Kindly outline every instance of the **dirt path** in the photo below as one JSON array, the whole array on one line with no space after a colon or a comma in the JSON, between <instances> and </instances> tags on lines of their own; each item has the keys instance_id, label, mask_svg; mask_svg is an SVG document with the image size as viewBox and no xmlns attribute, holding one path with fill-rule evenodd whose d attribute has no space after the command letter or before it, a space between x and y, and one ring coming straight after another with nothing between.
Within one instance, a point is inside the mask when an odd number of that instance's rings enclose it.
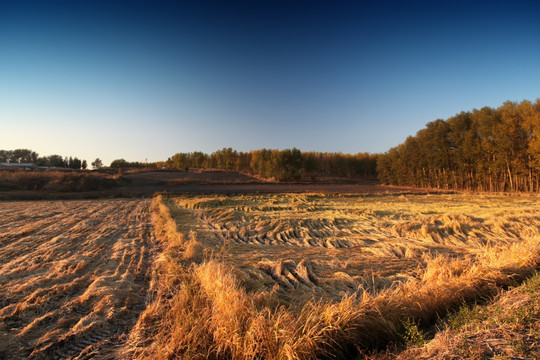
<instances>
[{"instance_id":1,"label":"dirt path","mask_svg":"<svg viewBox=\"0 0 540 360\"><path fill-rule=\"evenodd\" d=\"M147 283L147 273L151 260L153 245L151 226L148 212L149 200L108 200L16 202L0 202L0 359L58 359L62 358L85 359L99 359L114 358L116 349L122 344L140 312L144 309Z\"/></svg>"}]
</instances>

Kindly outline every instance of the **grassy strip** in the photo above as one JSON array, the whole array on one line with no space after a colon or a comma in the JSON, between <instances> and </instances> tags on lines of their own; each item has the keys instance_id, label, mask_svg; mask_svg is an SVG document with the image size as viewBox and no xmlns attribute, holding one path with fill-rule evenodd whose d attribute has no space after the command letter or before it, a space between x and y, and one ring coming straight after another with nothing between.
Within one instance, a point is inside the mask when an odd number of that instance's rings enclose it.
<instances>
[{"instance_id":1,"label":"grassy strip","mask_svg":"<svg viewBox=\"0 0 540 360\"><path fill-rule=\"evenodd\" d=\"M188 239L179 232L171 214L172 204L167 204L168 200L158 197L152 203L153 219L157 235L162 239L163 252L156 265L152 288L155 296L153 301L142 315L132 334L132 346L128 353L131 358L182 359L216 358L249 359L293 359L348 358L357 353L358 349L380 347L400 337L400 325L408 321L427 325L463 303L495 294L501 286L512 284L531 275L540 262L540 247L537 237L506 247L486 248L484 253L474 258L451 259L443 256L427 259L427 267L419 278L375 294L365 292L352 294L337 302L309 302L299 311L284 307L275 307L271 295L249 294L241 287L233 269L215 259L203 259L200 252L195 234L191 234Z\"/></svg>"},{"instance_id":2,"label":"grassy strip","mask_svg":"<svg viewBox=\"0 0 540 360\"><path fill-rule=\"evenodd\" d=\"M439 330L431 341L417 344L398 354L394 353L374 354L365 358L370 360L397 359L446 359L455 358L478 359L494 358L505 359L536 359L540 358L540 291L540 275L536 274L521 285L506 291L501 291L492 301L487 304L469 306L465 304L438 324ZM422 333L417 333L418 337L423 337Z\"/></svg>"},{"instance_id":3,"label":"grassy strip","mask_svg":"<svg viewBox=\"0 0 540 360\"><path fill-rule=\"evenodd\" d=\"M122 185L122 179L115 175L111 175L103 173L98 173L71 171L48 171L34 171L30 172L22 171L0 171L0 191L37 190L45 192L67 192L90 191L96 191L108 189Z\"/></svg>"}]
</instances>

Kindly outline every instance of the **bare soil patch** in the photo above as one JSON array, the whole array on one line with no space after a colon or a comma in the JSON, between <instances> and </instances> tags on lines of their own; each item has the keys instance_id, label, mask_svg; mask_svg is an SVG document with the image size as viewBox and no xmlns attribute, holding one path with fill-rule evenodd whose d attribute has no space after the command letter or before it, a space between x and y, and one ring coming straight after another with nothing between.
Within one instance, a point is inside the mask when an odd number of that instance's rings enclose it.
<instances>
[{"instance_id":1,"label":"bare soil patch","mask_svg":"<svg viewBox=\"0 0 540 360\"><path fill-rule=\"evenodd\" d=\"M47 191L21 190L0 191L0 200L66 199L83 199L149 197L157 193L182 194L205 194L209 193L218 194L277 193L308 193L353 194L427 193L427 189L379 185L374 181L368 181L360 179L338 178L320 178L313 182L271 182L237 172L225 171L196 171L159 171L142 171L124 174L114 187L91 190L80 188L76 191L56 191L52 189ZM108 173L102 176L113 176Z\"/></svg>"},{"instance_id":2,"label":"bare soil patch","mask_svg":"<svg viewBox=\"0 0 540 360\"><path fill-rule=\"evenodd\" d=\"M20 359L63 358L81 359L85 358L114 358L116 350L124 341L126 334L134 324L139 313L144 309L147 285L147 271L152 258L153 238L148 213L149 200L102 200L88 201L0 202L0 358Z\"/></svg>"}]
</instances>

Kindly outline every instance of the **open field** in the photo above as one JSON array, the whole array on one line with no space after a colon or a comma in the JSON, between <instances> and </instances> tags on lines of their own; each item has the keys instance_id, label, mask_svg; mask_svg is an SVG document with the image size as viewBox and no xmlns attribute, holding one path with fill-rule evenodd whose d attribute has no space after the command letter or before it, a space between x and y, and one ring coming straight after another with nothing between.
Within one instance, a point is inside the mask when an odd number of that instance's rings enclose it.
<instances>
[{"instance_id":1,"label":"open field","mask_svg":"<svg viewBox=\"0 0 540 360\"><path fill-rule=\"evenodd\" d=\"M393 193L409 192L414 193L427 193L425 189L379 185L375 182L348 178L322 178L310 183L304 183L270 182L237 172L229 171L192 170L188 171L143 171L139 170L121 175L114 175L105 173L71 172L29 172L8 172L0 173L0 200L78 199L88 199L130 197L152 197L155 193L186 194L226 193L230 194L243 193Z\"/></svg>"},{"instance_id":2,"label":"open field","mask_svg":"<svg viewBox=\"0 0 540 360\"><path fill-rule=\"evenodd\" d=\"M0 192L24 191L57 192L63 193L70 192L95 191L100 191L121 186L122 182L119 176L105 173L84 171L66 170L24 171L25 170L0 170Z\"/></svg>"},{"instance_id":3,"label":"open field","mask_svg":"<svg viewBox=\"0 0 540 360\"><path fill-rule=\"evenodd\" d=\"M142 199L0 202L0 358L197 359L287 359L354 358L359 352L383 348L391 342L410 342L415 328L426 329L464 304L485 300L531 276L540 265L540 198L536 195L402 194L191 194L155 197L152 201ZM502 316L492 334L487 326L469 331L481 337L484 354L494 348L496 333L505 329L497 342L529 350L505 352L517 356L530 354L540 341L518 326L502 328L506 318ZM444 355L445 340L456 350L477 354L477 345L463 348L452 324L425 349L405 351L400 356L404 359ZM500 313L533 320L538 316L537 290L528 298L517 294L530 311L520 314L503 298ZM501 337L508 333L523 337L519 344ZM505 349L490 352L500 355Z\"/></svg>"},{"instance_id":4,"label":"open field","mask_svg":"<svg viewBox=\"0 0 540 360\"><path fill-rule=\"evenodd\" d=\"M164 182L170 185L193 184L231 183L243 184L252 183L263 183L264 181L249 175L243 174L238 172L217 170L201 170L194 169L187 171L174 170L160 171L152 171L136 172L125 174L126 178L134 180L159 181Z\"/></svg>"},{"instance_id":5,"label":"open field","mask_svg":"<svg viewBox=\"0 0 540 360\"><path fill-rule=\"evenodd\" d=\"M540 208L536 202L537 198L470 197L466 195L448 195L418 196L412 195L386 196L280 194L276 195L214 196L176 197L171 204L179 215L175 218L178 223L197 233L197 239L207 251L215 251L224 262L232 265L243 273L242 281L255 291L278 288L282 298L295 296L296 292L315 291L318 295L334 299L342 298L344 293L358 291L359 287L373 291L393 286L416 276L426 262L424 258L442 255L454 258L474 258L482 255L486 248L506 246L538 235L539 214ZM188 213L193 219L185 221Z\"/></svg>"},{"instance_id":6,"label":"open field","mask_svg":"<svg viewBox=\"0 0 540 360\"><path fill-rule=\"evenodd\" d=\"M116 358L115 352L124 341L128 332L145 306L147 282L147 270L151 262L153 247L153 234L148 212L149 200L87 200L77 201L0 202L0 358L18 359L97 358Z\"/></svg>"},{"instance_id":7,"label":"open field","mask_svg":"<svg viewBox=\"0 0 540 360\"><path fill-rule=\"evenodd\" d=\"M350 358L360 349L377 347L402 338L403 325L411 321L425 327L465 302L488 298L504 287L518 282L531 275L540 263L540 208L538 196L464 195L372 195L269 194L265 195L214 195L159 198L154 201L154 223L166 247L158 263L154 302L144 312L131 336L140 343L132 342L131 356L165 358L219 358L312 359L324 357Z\"/></svg>"}]
</instances>

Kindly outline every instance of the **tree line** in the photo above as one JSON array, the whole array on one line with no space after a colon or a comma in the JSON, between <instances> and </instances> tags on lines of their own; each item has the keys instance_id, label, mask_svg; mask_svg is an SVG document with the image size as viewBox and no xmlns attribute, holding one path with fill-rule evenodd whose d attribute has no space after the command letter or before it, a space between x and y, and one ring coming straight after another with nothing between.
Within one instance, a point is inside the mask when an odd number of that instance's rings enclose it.
<instances>
[{"instance_id":1,"label":"tree line","mask_svg":"<svg viewBox=\"0 0 540 360\"><path fill-rule=\"evenodd\" d=\"M0 150L0 162L7 163L32 163L40 166L75 169L86 169L88 165L86 160L82 160L76 157L63 157L59 155L51 155L40 157L39 154L34 151L27 149L17 149L15 150Z\"/></svg>"},{"instance_id":2,"label":"tree line","mask_svg":"<svg viewBox=\"0 0 540 360\"><path fill-rule=\"evenodd\" d=\"M171 157L166 162L158 163L158 166L162 167L186 169L193 168L230 170L247 172L269 178L275 178L281 180L297 180L319 176L363 177L369 179L376 179L376 171L377 155L367 153L349 154L337 153L303 152L295 148L282 150L268 149L255 150L247 152L237 151L230 148L224 148L215 152L208 154L202 152L178 153Z\"/></svg>"},{"instance_id":3,"label":"tree line","mask_svg":"<svg viewBox=\"0 0 540 360\"><path fill-rule=\"evenodd\" d=\"M145 163L141 162L131 162L127 161L124 159L116 159L116 160L111 161L110 168L115 169L126 169L139 168L137 169L156 167L156 165L152 163L152 164ZM101 162L100 164L99 168L100 166L101 168Z\"/></svg>"},{"instance_id":4,"label":"tree line","mask_svg":"<svg viewBox=\"0 0 540 360\"><path fill-rule=\"evenodd\" d=\"M446 120L437 120L429 123L414 136L410 136L401 144L380 155L378 159L377 169L379 180L386 184L461 190L488 191L540 191L540 98L534 103L526 100L521 102L506 102L498 108L485 107L467 112L462 112Z\"/></svg>"},{"instance_id":5,"label":"tree line","mask_svg":"<svg viewBox=\"0 0 540 360\"><path fill-rule=\"evenodd\" d=\"M439 119L429 123L414 136L409 136L404 142L382 154L359 153L354 154L311 152L303 152L295 148L282 150L263 149L246 152L225 148L209 154L201 152L177 153L166 161L154 163L130 162L123 159L114 160L109 167L118 169L129 168L160 167L186 169L193 168L241 171L279 180L298 180L323 176L362 177L366 179L379 179L382 184L402 185L429 188L481 191L540 191L540 98L533 102L527 100L520 102L506 102L498 108L485 107L458 114L445 120ZM23 163L34 163L41 166L78 169L87 169L87 161L76 158L53 155L41 157L35 152L27 149L0 150L0 162ZM91 164L95 168L103 167L102 161L98 158Z\"/></svg>"}]
</instances>

